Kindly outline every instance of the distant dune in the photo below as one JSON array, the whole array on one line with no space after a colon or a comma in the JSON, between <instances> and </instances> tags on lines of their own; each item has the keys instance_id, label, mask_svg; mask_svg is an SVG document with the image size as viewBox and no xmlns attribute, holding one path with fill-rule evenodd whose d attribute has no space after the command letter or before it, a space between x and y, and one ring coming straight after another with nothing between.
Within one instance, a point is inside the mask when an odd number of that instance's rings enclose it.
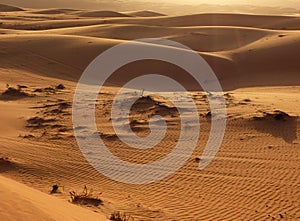
<instances>
[{"instance_id":1,"label":"distant dune","mask_svg":"<svg viewBox=\"0 0 300 221\"><path fill-rule=\"evenodd\" d=\"M1 59L3 64L9 66L12 59L19 61L12 65L22 69L28 68L38 74L55 77L55 66L66 74L59 74L59 78L76 81L84 69L94 57L110 47L126 40L132 40L138 38L164 38L180 42L197 51L206 59L218 76L224 89L227 90L258 85L272 86L281 85L296 85L300 82L297 74L300 67L297 60L300 55L300 34L296 30L288 31L296 28L299 17L242 15L243 14L204 14L174 17L155 17L143 18L133 17L129 18L123 17L113 17L116 13L111 11L105 12L93 12L100 16L110 16L114 18L96 19L76 19L36 21L23 21L18 24L7 22L1 25L12 30L19 29L35 30L28 35L10 38L8 33L2 37L1 45L19 45L18 49L12 47L8 48L9 53L3 55ZM24 63L23 59L29 51L35 57L43 56L44 59L39 59L40 65L29 66L25 64L21 66L17 63ZM56 66L44 64L47 59L55 60ZM125 77L116 79L114 83L119 85ZM191 84L187 83L192 91L195 86L191 81ZM131 71L143 71L143 66L142 68ZM120 12L115 16L124 16ZM70 72L70 66L76 70ZM56 47L49 47L45 45L53 45ZM277 78L271 77L276 73ZM24 45L23 41L30 41ZM284 69L286 74L281 74ZM73 45L67 48L66 45ZM80 50L80 54L75 52Z\"/></svg>"},{"instance_id":2,"label":"distant dune","mask_svg":"<svg viewBox=\"0 0 300 221\"><path fill-rule=\"evenodd\" d=\"M78 13L79 16L84 17L131 17L128 15L113 11L90 11L88 12L84 12Z\"/></svg>"},{"instance_id":3,"label":"distant dune","mask_svg":"<svg viewBox=\"0 0 300 221\"><path fill-rule=\"evenodd\" d=\"M70 13L78 11L79 10L71 9L45 9L41 10L36 10L31 13L42 14L61 14Z\"/></svg>"},{"instance_id":4,"label":"distant dune","mask_svg":"<svg viewBox=\"0 0 300 221\"><path fill-rule=\"evenodd\" d=\"M154 17L167 16L164 14L159 13L152 11L136 11L134 12L125 13L132 16L141 17Z\"/></svg>"},{"instance_id":5,"label":"distant dune","mask_svg":"<svg viewBox=\"0 0 300 221\"><path fill-rule=\"evenodd\" d=\"M24 9L18 7L2 4L0 4L0 12L13 12L20 11L24 11Z\"/></svg>"},{"instance_id":6,"label":"distant dune","mask_svg":"<svg viewBox=\"0 0 300 221\"><path fill-rule=\"evenodd\" d=\"M203 26L226 26L249 27L259 28L274 29L294 29L298 30L300 27L300 16L281 16L261 15L239 14L226 14L218 13L216 14L198 14L179 16L170 16L158 18L149 19L141 20L130 20L125 22L133 23L137 23L147 25L154 25L158 24L161 26L170 27L174 27Z\"/></svg>"},{"instance_id":7,"label":"distant dune","mask_svg":"<svg viewBox=\"0 0 300 221\"><path fill-rule=\"evenodd\" d=\"M202 26L213 27L226 26L252 28L276 30L300 30L300 16L275 16L259 15L237 14L199 14L180 16L145 17L147 18L137 17L130 17L130 15L112 11L88 11L82 12L74 13L74 18L71 17L67 19L57 19L38 21L21 21L17 24L13 23L11 24L7 22L5 26L6 28L17 29L29 29L35 25L41 30L46 29L88 26L105 23L106 24L132 24L141 25L146 27L150 26L167 27L189 27ZM100 20L101 17L111 17L115 19ZM77 16L90 17L89 19L78 19Z\"/></svg>"}]
</instances>

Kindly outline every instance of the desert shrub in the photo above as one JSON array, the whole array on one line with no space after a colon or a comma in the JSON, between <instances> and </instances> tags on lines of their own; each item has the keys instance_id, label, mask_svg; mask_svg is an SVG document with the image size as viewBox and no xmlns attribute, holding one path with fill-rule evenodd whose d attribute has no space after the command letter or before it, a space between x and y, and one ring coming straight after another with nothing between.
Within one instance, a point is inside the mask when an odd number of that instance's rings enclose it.
<instances>
[{"instance_id":1,"label":"desert shrub","mask_svg":"<svg viewBox=\"0 0 300 221\"><path fill-rule=\"evenodd\" d=\"M61 193L59 189L59 186L56 184L52 186L52 191L51 189L50 194L52 194Z\"/></svg>"},{"instance_id":2,"label":"desert shrub","mask_svg":"<svg viewBox=\"0 0 300 221\"><path fill-rule=\"evenodd\" d=\"M94 197L92 194L93 190L91 189L89 192L86 186L84 186L84 189L82 193L79 193L79 194L74 191L70 192L71 200L72 203L76 204L85 205L89 205L98 206L103 204L103 201L97 197ZM101 195L101 194L102 193L98 194Z\"/></svg>"},{"instance_id":3,"label":"desert shrub","mask_svg":"<svg viewBox=\"0 0 300 221\"><path fill-rule=\"evenodd\" d=\"M56 89L61 90L65 89L65 86L62 84L60 84L56 86Z\"/></svg>"},{"instance_id":4,"label":"desert shrub","mask_svg":"<svg viewBox=\"0 0 300 221\"><path fill-rule=\"evenodd\" d=\"M133 218L132 218L124 213L122 213L118 211L113 213L112 213L109 219L113 221L133 221Z\"/></svg>"}]
</instances>

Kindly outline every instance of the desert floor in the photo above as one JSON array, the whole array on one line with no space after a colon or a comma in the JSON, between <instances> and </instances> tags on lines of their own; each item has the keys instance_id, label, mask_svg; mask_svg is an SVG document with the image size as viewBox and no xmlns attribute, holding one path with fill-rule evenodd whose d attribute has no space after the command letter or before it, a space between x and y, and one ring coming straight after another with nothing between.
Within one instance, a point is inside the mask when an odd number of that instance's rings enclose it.
<instances>
[{"instance_id":1,"label":"desert floor","mask_svg":"<svg viewBox=\"0 0 300 221\"><path fill-rule=\"evenodd\" d=\"M38 10L17 8L1 5L0 10L0 194L0 220L51 220L105 220L115 211L120 211L138 220L300 220L300 130L299 126L300 104L300 16L266 16L235 14L203 14L172 17L148 11L138 12L89 11L61 9ZM140 111L147 115L157 113L164 116L169 126L164 140L151 150L136 150L123 145L112 129L109 112L111 104L118 87L125 83L129 73L167 72L188 88L197 105L201 122L200 138L197 146L189 161L174 174L159 182L145 185L130 185L111 180L95 170L82 155L75 139L72 124L72 103L77 81L88 64L103 51L120 43L139 38L159 38L174 40L186 45L198 52L210 65L217 75L224 90L228 114L226 132L222 145L213 162L203 170L198 169L197 157L201 157L210 129L210 121L208 101L204 93L176 67L151 61L136 63L120 70L99 95L96 115L99 132L111 152L124 160L137 163L153 162L167 155L176 144L179 135L180 119L173 108L158 96L153 96L140 100L132 110L131 127L141 136L148 135L147 118ZM101 205L76 206L68 202L70 191L81 192L85 185L104 201ZM59 185L60 193L49 195L53 184ZM65 88L56 87L62 83Z\"/></svg>"}]
</instances>

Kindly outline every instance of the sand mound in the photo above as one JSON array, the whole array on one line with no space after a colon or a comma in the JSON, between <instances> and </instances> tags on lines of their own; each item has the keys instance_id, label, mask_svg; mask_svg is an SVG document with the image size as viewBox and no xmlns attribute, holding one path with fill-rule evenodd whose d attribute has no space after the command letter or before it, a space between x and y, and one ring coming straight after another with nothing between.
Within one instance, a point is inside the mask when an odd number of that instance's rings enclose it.
<instances>
[{"instance_id":1,"label":"sand mound","mask_svg":"<svg viewBox=\"0 0 300 221\"><path fill-rule=\"evenodd\" d=\"M71 9L49 9L45 10L40 10L32 12L32 13L37 14L59 14L72 13L77 11L79 10Z\"/></svg>"},{"instance_id":2,"label":"sand mound","mask_svg":"<svg viewBox=\"0 0 300 221\"><path fill-rule=\"evenodd\" d=\"M21 11L25 11L21 8L20 8L13 6L2 4L0 4L0 12L12 12Z\"/></svg>"},{"instance_id":3,"label":"sand mound","mask_svg":"<svg viewBox=\"0 0 300 221\"><path fill-rule=\"evenodd\" d=\"M128 15L138 17L152 17L167 16L164 14L158 13L153 11L149 11L145 10L146 11L140 11L125 13Z\"/></svg>"},{"instance_id":4,"label":"sand mound","mask_svg":"<svg viewBox=\"0 0 300 221\"><path fill-rule=\"evenodd\" d=\"M263 112L263 116L254 116L253 119L256 120L261 120L274 121L283 122L297 119L297 117L293 116L291 116L288 114L284 112L279 110L276 110L272 112Z\"/></svg>"},{"instance_id":5,"label":"sand mound","mask_svg":"<svg viewBox=\"0 0 300 221\"><path fill-rule=\"evenodd\" d=\"M128 15L113 11L89 11L91 12L86 12L78 13L77 15L81 16L82 17L131 17Z\"/></svg>"},{"instance_id":6,"label":"sand mound","mask_svg":"<svg viewBox=\"0 0 300 221\"><path fill-rule=\"evenodd\" d=\"M291 143L295 140L297 139L297 117L291 116L288 114L282 111L276 110L277 111L269 112L265 112L264 111L263 116L253 117L255 129L261 132L270 134L275 137L280 137L286 141L286 142Z\"/></svg>"},{"instance_id":7,"label":"sand mound","mask_svg":"<svg viewBox=\"0 0 300 221\"><path fill-rule=\"evenodd\" d=\"M33 96L29 94L28 93L24 92L19 88L20 89L16 89L12 87L10 87L0 95L0 100L15 100L24 98L29 97Z\"/></svg>"},{"instance_id":8,"label":"sand mound","mask_svg":"<svg viewBox=\"0 0 300 221\"><path fill-rule=\"evenodd\" d=\"M162 99L159 99L152 96L146 96L138 99L133 105L130 111L130 125L133 131L136 132L150 132L148 125L150 117L155 115L159 115L168 120L171 118L177 117L179 114L177 108L175 107L170 103L166 103L162 102Z\"/></svg>"}]
</instances>

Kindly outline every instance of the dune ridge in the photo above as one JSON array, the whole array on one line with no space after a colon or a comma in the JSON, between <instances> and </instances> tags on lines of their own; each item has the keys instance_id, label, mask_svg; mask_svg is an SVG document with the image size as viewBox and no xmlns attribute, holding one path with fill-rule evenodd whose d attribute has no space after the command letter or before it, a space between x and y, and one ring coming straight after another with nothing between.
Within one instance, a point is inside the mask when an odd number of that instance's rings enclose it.
<instances>
[{"instance_id":1,"label":"dune ridge","mask_svg":"<svg viewBox=\"0 0 300 221\"><path fill-rule=\"evenodd\" d=\"M157 12L145 10L143 11L137 11L126 13L126 14L137 17L156 17L165 16L167 15L163 14Z\"/></svg>"}]
</instances>

